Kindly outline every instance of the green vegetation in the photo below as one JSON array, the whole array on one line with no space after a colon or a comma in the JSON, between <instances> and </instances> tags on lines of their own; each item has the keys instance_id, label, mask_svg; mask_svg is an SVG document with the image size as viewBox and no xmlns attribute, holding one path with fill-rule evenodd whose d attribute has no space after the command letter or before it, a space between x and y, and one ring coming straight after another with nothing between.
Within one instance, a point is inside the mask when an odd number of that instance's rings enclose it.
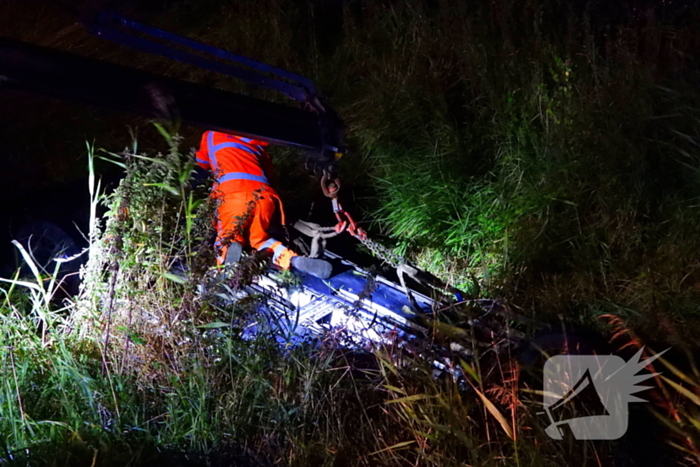
<instances>
[{"instance_id":1,"label":"green vegetation","mask_svg":"<svg viewBox=\"0 0 700 467\"><path fill-rule=\"evenodd\" d=\"M602 2L577 3L542 0L494 2L362 2L337 8L277 0L213 7L214 3L180 3L159 20L165 29L173 21L194 37L312 77L347 121L351 152L342 166L345 186L375 231L426 268L466 289L474 273L487 293L503 297L540 319L562 316L580 324L599 326L598 316L613 312L649 339L669 337L693 345L692 332L698 325L700 245L699 181L700 159L698 63L693 51L698 39L697 12L680 6L640 5L635 11ZM282 194L298 212L308 212L308 180L299 172L282 180ZM179 67L173 73L193 79L205 79ZM240 91L238 84L223 80L215 85Z\"/></svg>"},{"instance_id":2,"label":"green vegetation","mask_svg":"<svg viewBox=\"0 0 700 467\"><path fill-rule=\"evenodd\" d=\"M282 348L269 335L246 341L241 336L262 297L235 300L236 290L257 273L265 263L254 256L230 272L212 270L210 205L188 186L192 161L177 150L178 138L171 138L165 155L104 154L125 168L125 177L115 192L104 200L110 208L104 219L92 218L91 242L80 295L60 309L54 302L61 285L26 253L34 278L10 279L1 304L3 381L0 396L1 457L13 465L164 465L177 461L189 465L423 465L594 465L600 461L611 464L628 455L617 443L558 442L542 436L545 420L537 415L526 390L533 386L518 377L520 370L508 357L483 370L459 360L471 377L466 388L449 378L435 378L428 348L406 352L392 346L364 353L341 350L331 334L319 345ZM670 371L663 399L656 403L659 416L670 428L674 445L691 458L697 457L697 430L694 424L700 375L695 371L685 373L664 361ZM93 213L99 200L98 188L91 185ZM449 339L468 347L471 340L455 335ZM622 321L614 322L620 333L629 332ZM177 270L183 266L191 273L185 278Z\"/></svg>"},{"instance_id":3,"label":"green vegetation","mask_svg":"<svg viewBox=\"0 0 700 467\"><path fill-rule=\"evenodd\" d=\"M645 6L633 13L600 4L535 0L490 2L350 2L339 12L337 28L324 26L316 5L280 0L267 0L219 6L218 2L178 2L152 23L314 78L346 120L351 153L341 161L345 196L351 196L372 234L458 287L470 288L475 276L484 294L502 297L523 313L545 322L558 317L617 337L615 345L663 342L694 353L700 317L700 73L693 51L698 41L697 13L683 11L678 15ZM339 351L329 345L283 351L266 339L243 341L239 333L255 308L249 300L228 306L196 292L202 282L230 294L259 269L256 257L232 280L220 284L209 268L213 261L208 205L203 192L189 190L191 162L178 148L189 144L168 136L168 153L154 157L131 153L107 156L124 165L126 175L119 189L107 201L111 210L105 219L97 219L94 189L89 256L81 295L63 308L55 304L51 271L34 270L33 278L13 278L1 295L0 458L24 466L28 457L44 465L147 465L180 458L178 452L209 453L222 463L249 465L612 465L627 453L615 442L562 445L541 435L542 421L524 401L516 369L505 361L489 376L475 370L470 391L460 391L452 381L435 380L425 360L381 349L366 357ZM688 465L699 460L700 377L689 356L686 367L659 359L657 385L663 389L654 406L675 449ZM306 209L312 190L293 153L279 151L277 164L285 168L279 191L294 212ZM238 85L154 60L140 66L239 91ZM183 264L193 273L188 281L173 272ZM196 144L195 134L183 128L187 143ZM114 52L114 61L131 60Z\"/></svg>"},{"instance_id":4,"label":"green vegetation","mask_svg":"<svg viewBox=\"0 0 700 467\"><path fill-rule=\"evenodd\" d=\"M626 25L609 25L615 32L602 37L593 11L538 1L457 6L456 2L432 11L428 4L380 9L362 22L346 17L346 38L331 57L348 64L346 93L355 97L346 111L355 143L366 162L365 170L376 178L376 222L423 265L463 286L467 281L466 271L473 271L494 291L539 317L563 315L572 320L590 324L600 313L615 312L649 337L681 336L689 343L698 325L698 267L700 260L700 214L698 210L700 157L698 64L688 51L698 34L688 26L655 20L652 11Z\"/></svg>"},{"instance_id":5,"label":"green vegetation","mask_svg":"<svg viewBox=\"0 0 700 467\"><path fill-rule=\"evenodd\" d=\"M3 434L2 457L19 466L29 461L45 465L151 465L175 457L181 449L192 453L223 452L231 461L252 465L279 463L286 465L386 465L418 462L422 465L459 465L463 459L484 466L503 456L518 456L530 465L534 460L534 448L519 454L520 444L510 440L515 429L494 405L489 416L471 397L463 398L453 381L436 382L425 359L398 358L394 349L379 349L375 356L337 351L332 336L321 346L282 351L272 338L244 341L240 332L258 303L245 299L231 303L215 299L217 294L233 294L251 272L244 268L225 278L197 266L210 256L208 204L192 202L194 193L185 188L192 166L171 141L170 152L153 158L130 153L106 156L125 167L125 179L107 201L111 209L104 220L93 218L88 262L83 271L83 288L76 301L58 310L51 304L59 285L26 255L34 273L33 280L12 279L2 304L4 381L0 401L0 430ZM508 442L475 450L480 434ZM192 271L188 280L172 273L175 260ZM208 293L195 294L198 284L207 284ZM93 185L93 212L99 196ZM364 358L367 370L358 370ZM156 449L173 451L160 455Z\"/></svg>"}]
</instances>

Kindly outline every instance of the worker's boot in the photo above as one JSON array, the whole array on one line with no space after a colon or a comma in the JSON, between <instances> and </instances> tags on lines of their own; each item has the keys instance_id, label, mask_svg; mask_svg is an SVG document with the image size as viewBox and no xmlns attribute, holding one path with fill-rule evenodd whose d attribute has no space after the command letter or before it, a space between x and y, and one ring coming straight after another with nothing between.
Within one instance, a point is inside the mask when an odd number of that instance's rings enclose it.
<instances>
[{"instance_id":1,"label":"worker's boot","mask_svg":"<svg viewBox=\"0 0 700 467\"><path fill-rule=\"evenodd\" d=\"M231 242L228 248L225 259L224 264L228 264L231 265L239 262L242 255L243 248L241 244L237 242Z\"/></svg>"},{"instance_id":2,"label":"worker's boot","mask_svg":"<svg viewBox=\"0 0 700 467\"><path fill-rule=\"evenodd\" d=\"M321 279L328 279L332 273L332 265L328 262L324 260L305 257L303 256L296 256L291 259L291 264L293 268L301 272L306 273Z\"/></svg>"}]
</instances>

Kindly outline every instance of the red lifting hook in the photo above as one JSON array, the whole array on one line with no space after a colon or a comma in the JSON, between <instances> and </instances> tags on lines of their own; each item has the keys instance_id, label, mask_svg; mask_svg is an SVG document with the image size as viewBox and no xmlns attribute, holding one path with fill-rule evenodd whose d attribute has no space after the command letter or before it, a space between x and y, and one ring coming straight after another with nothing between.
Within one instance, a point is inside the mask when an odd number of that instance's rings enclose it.
<instances>
[{"instance_id":1,"label":"red lifting hook","mask_svg":"<svg viewBox=\"0 0 700 467\"><path fill-rule=\"evenodd\" d=\"M324 194L327 197L335 200L337 198L341 185L340 181L338 177L331 179L330 174L325 170L321 179L321 187Z\"/></svg>"},{"instance_id":2,"label":"red lifting hook","mask_svg":"<svg viewBox=\"0 0 700 467\"><path fill-rule=\"evenodd\" d=\"M339 179L336 177L332 179L329 173L324 171L321 181L321 187L325 196L331 198L334 213L338 222L335 227L336 233L341 233L347 229L348 233L362 241L367 239L367 233L360 227L359 227L350 214L345 211L338 200L338 195L341 185Z\"/></svg>"}]
</instances>

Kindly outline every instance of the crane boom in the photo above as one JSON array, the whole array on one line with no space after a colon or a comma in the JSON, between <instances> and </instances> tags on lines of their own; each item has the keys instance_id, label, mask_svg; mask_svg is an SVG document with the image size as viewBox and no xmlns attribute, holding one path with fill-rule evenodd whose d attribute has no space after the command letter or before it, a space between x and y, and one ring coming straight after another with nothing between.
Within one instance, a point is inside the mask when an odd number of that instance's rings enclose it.
<instances>
[{"instance_id":1,"label":"crane boom","mask_svg":"<svg viewBox=\"0 0 700 467\"><path fill-rule=\"evenodd\" d=\"M175 119L205 129L237 134L306 151L311 159L331 161L336 153L343 151L342 139L343 131L342 123L332 110L319 103L313 83L306 78L179 36L135 23L114 15L103 16L91 29L97 35L138 49L183 61L281 92L303 104L300 108L267 101L190 82L160 76L147 72L11 39L0 37L0 90L10 88L132 113L145 117ZM214 56L241 62L253 71L181 51L171 46L128 35L116 27L109 27L112 23L160 38L164 38ZM262 73L273 73L278 77L267 77Z\"/></svg>"}]
</instances>

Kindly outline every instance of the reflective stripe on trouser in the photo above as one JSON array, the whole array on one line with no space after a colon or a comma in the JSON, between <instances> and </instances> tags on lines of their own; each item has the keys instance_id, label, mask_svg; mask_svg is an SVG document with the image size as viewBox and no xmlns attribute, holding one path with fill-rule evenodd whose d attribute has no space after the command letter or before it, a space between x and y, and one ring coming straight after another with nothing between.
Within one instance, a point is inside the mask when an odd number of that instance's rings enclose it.
<instances>
[{"instance_id":1,"label":"reflective stripe on trouser","mask_svg":"<svg viewBox=\"0 0 700 467\"><path fill-rule=\"evenodd\" d=\"M268 233L276 207L276 193L263 189L257 192L238 192L224 193L219 197L220 203L218 210L216 246L219 252L217 260L219 264L223 264L231 241L250 246L257 250L272 248L274 264L284 269L289 269L291 265L291 259L297 255L280 242L270 237Z\"/></svg>"}]
</instances>

